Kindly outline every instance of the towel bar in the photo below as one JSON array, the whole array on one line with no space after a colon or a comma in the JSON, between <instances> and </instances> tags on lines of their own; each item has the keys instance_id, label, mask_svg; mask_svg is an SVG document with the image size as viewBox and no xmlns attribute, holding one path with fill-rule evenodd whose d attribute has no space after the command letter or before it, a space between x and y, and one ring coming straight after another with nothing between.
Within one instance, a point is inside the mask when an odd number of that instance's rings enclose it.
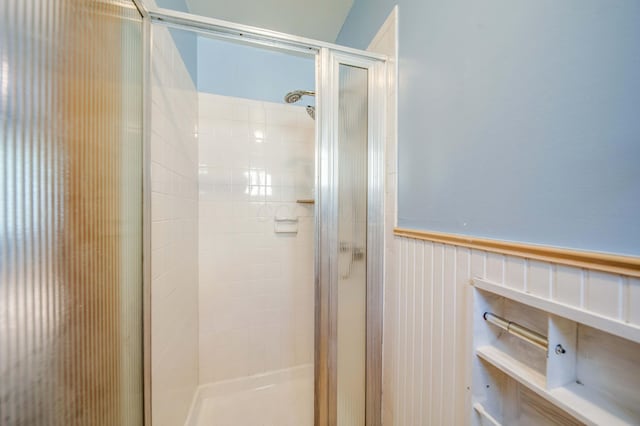
<instances>
[{"instance_id":1,"label":"towel bar","mask_svg":"<svg viewBox=\"0 0 640 426\"><path fill-rule=\"evenodd\" d=\"M490 312L484 312L483 317L486 321L531 344L545 350L545 352L548 348L548 339L544 336L532 330L498 316Z\"/></svg>"}]
</instances>

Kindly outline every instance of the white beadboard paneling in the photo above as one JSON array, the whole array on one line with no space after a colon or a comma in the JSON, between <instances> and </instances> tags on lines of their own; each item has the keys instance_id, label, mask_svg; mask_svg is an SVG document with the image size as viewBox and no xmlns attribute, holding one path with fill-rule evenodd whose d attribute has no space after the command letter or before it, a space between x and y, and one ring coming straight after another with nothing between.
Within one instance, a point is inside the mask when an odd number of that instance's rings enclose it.
<instances>
[{"instance_id":1,"label":"white beadboard paneling","mask_svg":"<svg viewBox=\"0 0 640 426\"><path fill-rule=\"evenodd\" d=\"M627 293L626 308L627 316L626 321L633 324L640 325L640 303L640 278L627 278Z\"/></svg>"},{"instance_id":2,"label":"white beadboard paneling","mask_svg":"<svg viewBox=\"0 0 640 426\"><path fill-rule=\"evenodd\" d=\"M443 313L443 334L442 344L443 348L450 348L450 352L443 351L442 356L443 357L442 368L443 373L442 410L441 417L443 424L453 424L454 420L454 405L446 402L456 397L455 386L457 382L456 377L463 372L463 368L459 370L455 369L456 354L460 347L456 339L456 331L459 327L460 322L464 323L464 316L458 316L456 312L457 287L456 278L457 271L456 262L456 247L447 245L444 248L443 277L442 285L443 291L443 301L442 305ZM449 377L445 381L444 372L451 372Z\"/></svg>"},{"instance_id":3,"label":"white beadboard paneling","mask_svg":"<svg viewBox=\"0 0 640 426\"><path fill-rule=\"evenodd\" d=\"M387 389L383 392L385 399L393 396L390 413L385 413L385 418L397 425L464 424L468 415L464 411L468 381L465 352L467 345L465 330L467 326L466 314L460 310L460 304L466 303L468 290L470 257L469 250L444 245L407 239L398 239L399 250L397 259L398 275L395 298L397 304L395 321L385 321L385 335L395 341L395 361L393 365L387 364L393 357L386 351L385 369L392 368L395 376L393 383L394 394ZM394 330L388 329L393 324Z\"/></svg>"},{"instance_id":4,"label":"white beadboard paneling","mask_svg":"<svg viewBox=\"0 0 640 426\"><path fill-rule=\"evenodd\" d=\"M422 396L420 401L431 400L432 396L432 386L433 376L430 374L433 363L432 361L433 357L432 351L433 345L434 325L433 323L434 313L432 309L434 294L433 288L434 278L434 244L427 242L419 242L424 248L424 257L422 289L423 302L421 315L417 317L421 322L421 327L423 331L421 338L421 345L423 353L422 359L423 359L421 382ZM430 413L422 402L419 406L419 418L422 423L428 422Z\"/></svg>"},{"instance_id":5,"label":"white beadboard paneling","mask_svg":"<svg viewBox=\"0 0 640 426\"><path fill-rule=\"evenodd\" d=\"M409 266L407 273L408 294L407 301L407 318L415 318L417 312L419 312L419 306L415 303L418 301L419 287L419 283L417 283L417 278L418 270L416 262L419 256L422 244L411 244L407 255L407 259ZM407 360L410 372L407 381L407 388L411 393L416 389L416 383L420 381L416 374L416 357L417 353L419 336L417 335L420 323L416 322L407 322ZM408 407L407 411L409 414L406 420L408 424L414 424L415 409L414 404L414 399L407 400Z\"/></svg>"},{"instance_id":6,"label":"white beadboard paneling","mask_svg":"<svg viewBox=\"0 0 640 426\"><path fill-rule=\"evenodd\" d=\"M431 320L433 326L432 331L431 349L432 355L432 367L430 374L432 377L430 394L432 402L430 412L430 416L431 424L441 424L442 414L444 373L442 366L445 350L451 348L445 348L443 344L443 327L445 307L443 302L444 290L444 246L441 244L434 244L433 257L433 296L431 308L433 313Z\"/></svg>"},{"instance_id":7,"label":"white beadboard paneling","mask_svg":"<svg viewBox=\"0 0 640 426\"><path fill-rule=\"evenodd\" d=\"M551 265L547 263L532 260L527 262L526 292L543 297L550 297L551 291Z\"/></svg>"},{"instance_id":8,"label":"white beadboard paneling","mask_svg":"<svg viewBox=\"0 0 640 426\"><path fill-rule=\"evenodd\" d=\"M471 255L471 265L470 263L472 277L486 277L486 253L481 251L476 250L472 250Z\"/></svg>"},{"instance_id":9,"label":"white beadboard paneling","mask_svg":"<svg viewBox=\"0 0 640 426\"><path fill-rule=\"evenodd\" d=\"M472 302L470 281L472 277L481 277L489 281L488 274L500 284L500 271L504 271L503 285L522 291L526 280L527 289L534 295L579 308L615 319L621 319L636 324L640 321L640 280L636 279L508 256L498 256L482 251L396 236L384 262L394 268L395 276L388 276L385 291L384 355L385 383L383 391L385 424L398 425L466 425L470 423L471 407L471 364L475 358L471 353L470 341L472 330L471 316ZM386 304L394 300L393 310Z\"/></svg>"},{"instance_id":10,"label":"white beadboard paneling","mask_svg":"<svg viewBox=\"0 0 640 426\"><path fill-rule=\"evenodd\" d=\"M457 336L455 348L455 356L454 369L459 369L456 373L454 392L454 398L464 398L464 403L457 404L454 410L454 425L469 424L471 411L461 408L471 406L471 384L472 358L468 356L471 346L471 332L473 325L472 311L466 308L471 305L473 290L469 284L471 273L471 253L469 249L456 246L456 288L455 297L456 303L452 313L458 318L459 323L454 331ZM460 334L460 330L466 331Z\"/></svg>"},{"instance_id":11,"label":"white beadboard paneling","mask_svg":"<svg viewBox=\"0 0 640 426\"><path fill-rule=\"evenodd\" d=\"M526 281L527 264L525 259L518 258L512 257L507 257L505 260L505 280L504 284L505 286L520 290L524 290Z\"/></svg>"},{"instance_id":12,"label":"white beadboard paneling","mask_svg":"<svg viewBox=\"0 0 640 426\"><path fill-rule=\"evenodd\" d=\"M406 384L406 376L405 372L407 364L406 359L407 354L406 343L407 339L406 336L407 324L409 319L407 313L407 281L406 277L409 267L407 263L408 255L407 257L408 246L414 242L403 240L400 245L400 249L398 261L399 266L398 299L398 306L397 311L398 315L396 336L398 341L397 345L396 376L398 381L396 385L398 392L396 395L396 408L395 410L398 414L398 421L402 421L406 416L406 410L404 406L406 399L405 392L408 391Z\"/></svg>"},{"instance_id":13,"label":"white beadboard paneling","mask_svg":"<svg viewBox=\"0 0 640 426\"><path fill-rule=\"evenodd\" d=\"M422 362L426 350L425 343L422 337L424 335L425 327L424 315L420 314L424 312L425 302L424 286L422 284L425 279L425 270L424 263L425 253L431 249L423 243L417 245L415 252L414 266L415 270L414 293L415 311L419 319L414 326L414 330L413 373L414 379L412 392L416 397L418 405L413 407L413 420L414 424L420 424L423 420L419 405L423 391L422 379L424 376L424 366Z\"/></svg>"},{"instance_id":14,"label":"white beadboard paneling","mask_svg":"<svg viewBox=\"0 0 640 426\"><path fill-rule=\"evenodd\" d=\"M576 307L581 307L583 302L583 270L576 268L560 265L556 265L554 270L555 274L553 289L552 299Z\"/></svg>"},{"instance_id":15,"label":"white beadboard paneling","mask_svg":"<svg viewBox=\"0 0 640 426\"><path fill-rule=\"evenodd\" d=\"M585 308L590 311L612 318L620 318L621 312L620 294L622 291L622 279L618 276L596 271L587 271L585 283Z\"/></svg>"},{"instance_id":16,"label":"white beadboard paneling","mask_svg":"<svg viewBox=\"0 0 640 426\"><path fill-rule=\"evenodd\" d=\"M503 255L495 253L487 253L486 260L486 278L491 281L499 284L503 284L504 277L505 263L505 259Z\"/></svg>"}]
</instances>

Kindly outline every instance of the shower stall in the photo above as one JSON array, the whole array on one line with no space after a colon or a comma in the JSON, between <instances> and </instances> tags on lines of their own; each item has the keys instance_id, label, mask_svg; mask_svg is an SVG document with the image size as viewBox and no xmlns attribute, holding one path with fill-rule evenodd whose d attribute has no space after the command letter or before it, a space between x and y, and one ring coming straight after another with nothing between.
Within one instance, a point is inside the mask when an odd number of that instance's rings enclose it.
<instances>
[{"instance_id":1,"label":"shower stall","mask_svg":"<svg viewBox=\"0 0 640 426\"><path fill-rule=\"evenodd\" d=\"M2 205L0 316L0 406L4 424L241 425L379 425L381 392L384 121L386 85L384 56L293 36L159 8L141 0L30 0L23 2L4 0L2 58ZM307 76L297 81L289 69L280 70L287 84L277 88L277 100L264 91L276 82L248 79L249 66L237 59L246 54L274 64L306 64ZM214 43L225 51L206 56L206 48ZM248 90L229 93L225 89L235 85ZM210 71L212 84L201 83Z\"/></svg>"}]
</instances>

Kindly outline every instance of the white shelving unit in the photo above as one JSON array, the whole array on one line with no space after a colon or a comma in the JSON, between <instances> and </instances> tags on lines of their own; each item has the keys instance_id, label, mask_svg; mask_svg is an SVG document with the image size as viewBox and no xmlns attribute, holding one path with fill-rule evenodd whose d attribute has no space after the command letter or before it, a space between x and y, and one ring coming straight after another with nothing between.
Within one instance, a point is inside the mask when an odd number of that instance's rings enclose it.
<instances>
[{"instance_id":1,"label":"white shelving unit","mask_svg":"<svg viewBox=\"0 0 640 426\"><path fill-rule=\"evenodd\" d=\"M474 425L558 424L581 424L611 426L620 425L640 425L640 328L584 310L572 307L480 279L474 279L473 347L475 352L473 368L473 393ZM483 318L487 311L547 337L548 348L544 350L491 324Z\"/></svg>"}]
</instances>

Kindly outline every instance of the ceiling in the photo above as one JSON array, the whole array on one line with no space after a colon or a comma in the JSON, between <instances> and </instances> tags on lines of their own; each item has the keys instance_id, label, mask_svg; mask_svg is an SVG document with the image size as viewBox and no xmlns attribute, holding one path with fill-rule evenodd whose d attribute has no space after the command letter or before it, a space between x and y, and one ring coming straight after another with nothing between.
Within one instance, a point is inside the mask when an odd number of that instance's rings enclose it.
<instances>
[{"instance_id":1,"label":"ceiling","mask_svg":"<svg viewBox=\"0 0 640 426\"><path fill-rule=\"evenodd\" d=\"M329 42L335 42L354 0L185 0L191 13L291 34Z\"/></svg>"}]
</instances>

